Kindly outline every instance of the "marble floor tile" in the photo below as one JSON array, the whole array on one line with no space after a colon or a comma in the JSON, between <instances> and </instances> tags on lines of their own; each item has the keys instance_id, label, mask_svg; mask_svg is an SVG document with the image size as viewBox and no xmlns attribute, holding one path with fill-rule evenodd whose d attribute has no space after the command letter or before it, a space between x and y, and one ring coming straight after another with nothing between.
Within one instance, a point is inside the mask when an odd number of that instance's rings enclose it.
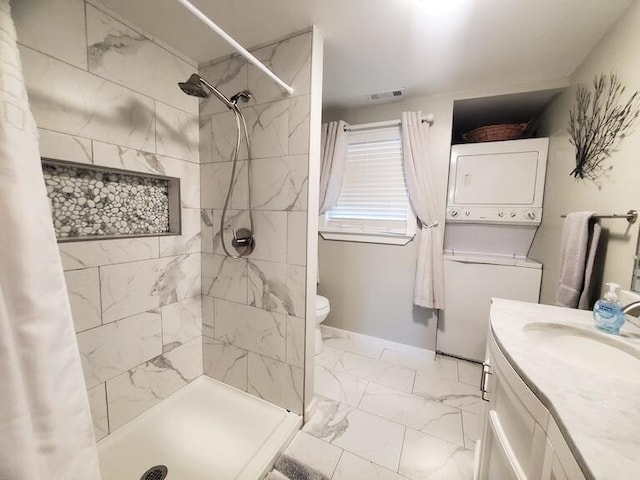
<instances>
[{"instance_id":1,"label":"marble floor tile","mask_svg":"<svg viewBox=\"0 0 640 480\"><path fill-rule=\"evenodd\" d=\"M343 450L339 448L315 437L311 435L301 431L296 436L289 446L285 451L286 454L331 478L335 470Z\"/></svg>"},{"instance_id":2,"label":"marble floor tile","mask_svg":"<svg viewBox=\"0 0 640 480\"><path fill-rule=\"evenodd\" d=\"M483 415L462 411L462 420L464 436L464 441L465 447L471 450L475 449L476 442L481 439L483 426Z\"/></svg>"},{"instance_id":3,"label":"marble floor tile","mask_svg":"<svg viewBox=\"0 0 640 480\"><path fill-rule=\"evenodd\" d=\"M410 393L412 392L415 376L415 370L361 356L350 352L345 352L336 364L334 368L336 371L345 372L360 378L382 385L399 390Z\"/></svg>"},{"instance_id":4,"label":"marble floor tile","mask_svg":"<svg viewBox=\"0 0 640 480\"><path fill-rule=\"evenodd\" d=\"M433 369L436 362L436 357L434 357L433 353L428 351L405 351L395 350L391 348L384 348L383 352L381 353L380 360L409 368L418 370Z\"/></svg>"},{"instance_id":5,"label":"marble floor tile","mask_svg":"<svg viewBox=\"0 0 640 480\"><path fill-rule=\"evenodd\" d=\"M314 379L315 393L352 406L357 407L367 386L367 381L347 374L331 370L325 367L316 365L314 371Z\"/></svg>"},{"instance_id":6,"label":"marble floor tile","mask_svg":"<svg viewBox=\"0 0 640 480\"><path fill-rule=\"evenodd\" d=\"M340 336L323 330L323 342L324 346L343 351L357 354L374 359L379 359L383 349L381 346L357 340L350 336Z\"/></svg>"},{"instance_id":7,"label":"marble floor tile","mask_svg":"<svg viewBox=\"0 0 640 480\"><path fill-rule=\"evenodd\" d=\"M336 468L332 480L405 480L406 478L395 472L382 467L372 462L346 451L344 451Z\"/></svg>"},{"instance_id":8,"label":"marble floor tile","mask_svg":"<svg viewBox=\"0 0 640 480\"><path fill-rule=\"evenodd\" d=\"M471 362L469 362L462 360L458 361L459 382L480 388L479 387L481 379L482 369L482 365Z\"/></svg>"},{"instance_id":9,"label":"marble floor tile","mask_svg":"<svg viewBox=\"0 0 640 480\"><path fill-rule=\"evenodd\" d=\"M462 447L407 428L399 469L399 473L413 480L471 480L473 476L473 452L467 450Z\"/></svg>"},{"instance_id":10,"label":"marble floor tile","mask_svg":"<svg viewBox=\"0 0 640 480\"><path fill-rule=\"evenodd\" d=\"M322 439L384 467L396 471L398 466L405 427L398 424L338 402L325 399L319 399L315 409L308 422L303 429L307 433Z\"/></svg>"},{"instance_id":11,"label":"marble floor tile","mask_svg":"<svg viewBox=\"0 0 640 480\"><path fill-rule=\"evenodd\" d=\"M372 383L369 383L358 408L368 412L409 427L461 446L464 445L463 437L462 418L459 409L441 404L441 403Z\"/></svg>"},{"instance_id":12,"label":"marble floor tile","mask_svg":"<svg viewBox=\"0 0 640 480\"><path fill-rule=\"evenodd\" d=\"M482 403L479 386L475 387L452 380L444 379L418 371L416 377L413 393L422 397L464 410L473 413L480 414L482 411Z\"/></svg>"},{"instance_id":13,"label":"marble floor tile","mask_svg":"<svg viewBox=\"0 0 640 480\"><path fill-rule=\"evenodd\" d=\"M336 364L344 353L344 351L336 349L323 345L322 352L314 356L316 366L323 366L329 369L333 369Z\"/></svg>"}]
</instances>

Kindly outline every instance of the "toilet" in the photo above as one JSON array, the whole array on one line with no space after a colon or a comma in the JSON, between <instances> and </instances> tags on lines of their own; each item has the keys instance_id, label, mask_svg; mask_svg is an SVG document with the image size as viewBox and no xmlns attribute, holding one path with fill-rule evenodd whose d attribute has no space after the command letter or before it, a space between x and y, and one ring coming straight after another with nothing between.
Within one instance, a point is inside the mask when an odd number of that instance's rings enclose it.
<instances>
[{"instance_id":1,"label":"toilet","mask_svg":"<svg viewBox=\"0 0 640 480\"><path fill-rule=\"evenodd\" d=\"M320 329L320 325L327 317L330 311L330 304L329 300L325 297L316 294L316 306L315 308L316 312L315 319L316 317L315 340L315 354L317 355L322 352L323 346L322 337Z\"/></svg>"}]
</instances>

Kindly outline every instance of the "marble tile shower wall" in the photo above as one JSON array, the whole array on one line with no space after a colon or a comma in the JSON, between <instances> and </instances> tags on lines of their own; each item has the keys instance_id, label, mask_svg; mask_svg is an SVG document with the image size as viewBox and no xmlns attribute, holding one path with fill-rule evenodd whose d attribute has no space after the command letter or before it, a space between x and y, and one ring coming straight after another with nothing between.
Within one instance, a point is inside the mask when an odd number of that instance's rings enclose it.
<instances>
[{"instance_id":1,"label":"marble tile shower wall","mask_svg":"<svg viewBox=\"0 0 640 480\"><path fill-rule=\"evenodd\" d=\"M299 414L303 411L303 375L305 312L306 230L308 166L310 68L312 32L307 32L251 52L294 88L294 96L288 96L254 66L236 56L215 62L200 69L200 75L217 85L228 97L247 88L254 94L251 102L241 106L245 113L252 143L252 162L249 170L246 147L241 150L237 187L231 202L225 234L228 243L233 229L248 225L247 175L251 177L251 197L257 246L250 257L236 260L223 256L219 226L231 169L230 159L236 141L234 116L216 98L203 101L200 106L200 122L202 269L204 373Z\"/></svg>"},{"instance_id":2,"label":"marble tile shower wall","mask_svg":"<svg viewBox=\"0 0 640 480\"><path fill-rule=\"evenodd\" d=\"M12 4L19 37L21 57L31 104L40 132L41 154L47 157L181 178L183 234L178 236L62 243L60 247L97 437L103 438L202 373L202 337L200 202L197 100L181 93L176 85L196 69L195 63L183 58L108 13L100 4L81 0L21 0Z\"/></svg>"}]
</instances>

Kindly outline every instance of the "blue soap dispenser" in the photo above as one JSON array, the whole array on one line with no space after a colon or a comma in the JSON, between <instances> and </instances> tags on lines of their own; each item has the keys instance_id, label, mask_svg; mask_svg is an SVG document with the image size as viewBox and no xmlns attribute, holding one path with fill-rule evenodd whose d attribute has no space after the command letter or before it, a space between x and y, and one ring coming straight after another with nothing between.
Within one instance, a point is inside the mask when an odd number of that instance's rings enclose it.
<instances>
[{"instance_id":1,"label":"blue soap dispenser","mask_svg":"<svg viewBox=\"0 0 640 480\"><path fill-rule=\"evenodd\" d=\"M605 283L609 290L602 299L598 300L594 306L593 312L596 328L604 332L612 334L619 334L620 329L625 321L625 315L622 311L622 307L619 301L617 291L621 286L615 283Z\"/></svg>"}]
</instances>

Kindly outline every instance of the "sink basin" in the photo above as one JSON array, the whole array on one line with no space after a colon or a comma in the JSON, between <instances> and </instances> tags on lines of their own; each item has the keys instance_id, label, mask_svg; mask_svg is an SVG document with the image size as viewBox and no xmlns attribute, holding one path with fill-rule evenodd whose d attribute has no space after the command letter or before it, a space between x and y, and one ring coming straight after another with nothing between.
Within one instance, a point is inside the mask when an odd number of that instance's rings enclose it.
<instances>
[{"instance_id":1,"label":"sink basin","mask_svg":"<svg viewBox=\"0 0 640 480\"><path fill-rule=\"evenodd\" d=\"M608 335L571 326L553 323L541 323L536 322L527 324L523 328L525 335L534 341L536 345L558 359L581 369L589 371L598 375L627 382L640 383L640 352Z\"/></svg>"}]
</instances>

